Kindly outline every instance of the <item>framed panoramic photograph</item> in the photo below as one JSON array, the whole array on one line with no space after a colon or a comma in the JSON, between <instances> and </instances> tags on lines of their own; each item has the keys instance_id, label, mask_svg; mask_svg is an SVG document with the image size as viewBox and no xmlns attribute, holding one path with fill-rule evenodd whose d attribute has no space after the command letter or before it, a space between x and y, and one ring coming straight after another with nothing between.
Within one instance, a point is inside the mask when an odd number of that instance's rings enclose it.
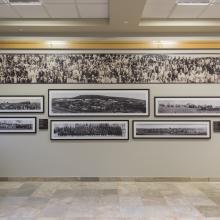
<instances>
[{"instance_id":1,"label":"framed panoramic photograph","mask_svg":"<svg viewBox=\"0 0 220 220\"><path fill-rule=\"evenodd\" d=\"M133 138L136 139L190 139L210 139L211 137L211 122L209 121L185 121L181 120L177 121L168 121L162 120L164 121L133 121Z\"/></svg>"},{"instance_id":2,"label":"framed panoramic photograph","mask_svg":"<svg viewBox=\"0 0 220 220\"><path fill-rule=\"evenodd\" d=\"M185 116L190 117L200 116L198 117L204 116L209 117L220 116L220 97L155 97L154 100L155 112L155 116L165 116L170 117L174 116L179 117Z\"/></svg>"},{"instance_id":3,"label":"framed panoramic photograph","mask_svg":"<svg viewBox=\"0 0 220 220\"><path fill-rule=\"evenodd\" d=\"M127 120L123 121L115 120L105 120L107 121L91 120L51 120L51 140L129 140L129 121Z\"/></svg>"},{"instance_id":4,"label":"framed panoramic photograph","mask_svg":"<svg viewBox=\"0 0 220 220\"><path fill-rule=\"evenodd\" d=\"M149 116L149 89L129 89L131 90L115 89L108 90L106 89L94 90L92 89L88 90L84 90L49 90L48 106L48 110L49 116L113 116Z\"/></svg>"},{"instance_id":5,"label":"framed panoramic photograph","mask_svg":"<svg viewBox=\"0 0 220 220\"><path fill-rule=\"evenodd\" d=\"M44 111L44 96L0 96L0 113L43 113Z\"/></svg>"},{"instance_id":6,"label":"framed panoramic photograph","mask_svg":"<svg viewBox=\"0 0 220 220\"><path fill-rule=\"evenodd\" d=\"M36 133L36 117L0 117L0 133Z\"/></svg>"},{"instance_id":7,"label":"framed panoramic photograph","mask_svg":"<svg viewBox=\"0 0 220 220\"><path fill-rule=\"evenodd\" d=\"M213 84L220 83L220 70L219 66L220 60L220 54L219 50L197 49L190 50L172 49L152 50L148 49L144 50L121 50L117 49L113 50L53 50L0 50L0 84L198 84L209 83ZM13 72L16 68L16 74Z\"/></svg>"}]
</instances>

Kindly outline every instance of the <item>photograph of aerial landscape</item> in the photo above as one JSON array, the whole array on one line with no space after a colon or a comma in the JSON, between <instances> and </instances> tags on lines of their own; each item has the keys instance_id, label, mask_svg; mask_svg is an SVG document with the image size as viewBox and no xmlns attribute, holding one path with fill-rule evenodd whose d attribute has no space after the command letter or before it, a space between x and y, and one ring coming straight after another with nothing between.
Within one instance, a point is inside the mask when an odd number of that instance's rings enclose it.
<instances>
[{"instance_id":1,"label":"photograph of aerial landscape","mask_svg":"<svg viewBox=\"0 0 220 220\"><path fill-rule=\"evenodd\" d=\"M133 138L182 138L186 139L197 138L195 139L202 138L208 139L211 137L210 134L210 121L133 121Z\"/></svg>"},{"instance_id":2,"label":"photograph of aerial landscape","mask_svg":"<svg viewBox=\"0 0 220 220\"><path fill-rule=\"evenodd\" d=\"M220 97L155 97L155 116L220 116Z\"/></svg>"},{"instance_id":3,"label":"photograph of aerial landscape","mask_svg":"<svg viewBox=\"0 0 220 220\"><path fill-rule=\"evenodd\" d=\"M36 131L36 118L34 117L30 118L32 117L0 117L0 133L35 133Z\"/></svg>"},{"instance_id":4,"label":"photograph of aerial landscape","mask_svg":"<svg viewBox=\"0 0 220 220\"><path fill-rule=\"evenodd\" d=\"M52 120L51 123L51 139L54 140L128 140L129 136L128 127L128 121L88 121L64 121Z\"/></svg>"},{"instance_id":5,"label":"photograph of aerial landscape","mask_svg":"<svg viewBox=\"0 0 220 220\"><path fill-rule=\"evenodd\" d=\"M49 116L130 116L149 116L149 90L116 90L111 90L49 90Z\"/></svg>"},{"instance_id":6,"label":"photograph of aerial landscape","mask_svg":"<svg viewBox=\"0 0 220 220\"><path fill-rule=\"evenodd\" d=\"M0 96L0 113L43 113L44 109L44 97L42 96Z\"/></svg>"}]
</instances>

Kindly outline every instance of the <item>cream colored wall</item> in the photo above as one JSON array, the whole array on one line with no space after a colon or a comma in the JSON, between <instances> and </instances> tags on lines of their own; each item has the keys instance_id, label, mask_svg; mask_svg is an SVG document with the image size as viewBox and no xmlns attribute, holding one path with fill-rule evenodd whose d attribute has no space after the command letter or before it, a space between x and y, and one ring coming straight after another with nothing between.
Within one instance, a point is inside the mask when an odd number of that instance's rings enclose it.
<instances>
[{"instance_id":1,"label":"cream colored wall","mask_svg":"<svg viewBox=\"0 0 220 220\"><path fill-rule=\"evenodd\" d=\"M69 176L98 177L136 176L159 177L220 177L220 134L212 134L212 140L132 140L131 128L130 130L130 141L124 141L50 141L49 135L49 131L40 131L35 135L0 135L0 176L5 177L32 177L36 176L45 177L58 176L65 177ZM169 96L176 95L183 96L214 96L220 94L220 85L190 85L100 85L99 88L122 88L126 89L133 88L149 88L151 92L151 115L150 119L154 119L153 114L153 96ZM25 95L45 95L46 99L46 113L37 115L39 119L47 117L47 89L97 88L97 85L0 85L0 95L12 95L16 94ZM131 121L138 118L129 118L131 127ZM218 120L217 118L212 120Z\"/></svg>"},{"instance_id":2,"label":"cream colored wall","mask_svg":"<svg viewBox=\"0 0 220 220\"><path fill-rule=\"evenodd\" d=\"M118 117L117 119L130 119L130 141L51 141L49 135L49 131L40 131L36 134L26 134L0 135L0 177L79 177L139 177L139 176L152 177L220 177L220 134L212 133L212 140L132 140L132 120L137 119L154 119L154 108L153 100L154 96L220 96L220 84L197 84L173 85L169 84L129 85L46 85L0 85L0 95L45 95L45 113L36 115L39 118L47 118L47 99L48 89L107 89L116 88L125 89L146 88L150 89L150 104L151 114L150 118L136 117ZM203 119L219 120L219 118L206 118ZM97 119L90 116L88 119ZM184 118L192 120L195 118ZM107 119L116 119L110 117ZM84 119L78 117L76 119Z\"/></svg>"}]
</instances>

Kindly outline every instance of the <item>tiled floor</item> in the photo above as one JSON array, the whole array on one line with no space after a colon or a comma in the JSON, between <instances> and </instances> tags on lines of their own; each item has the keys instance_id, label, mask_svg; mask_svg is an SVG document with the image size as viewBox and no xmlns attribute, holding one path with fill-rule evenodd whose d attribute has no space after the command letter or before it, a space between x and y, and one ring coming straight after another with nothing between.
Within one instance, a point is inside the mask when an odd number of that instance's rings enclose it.
<instances>
[{"instance_id":1,"label":"tiled floor","mask_svg":"<svg viewBox=\"0 0 220 220\"><path fill-rule=\"evenodd\" d=\"M220 183L209 182L205 183L173 182L102 182L12 182L0 182L0 220L206 220L220 220Z\"/></svg>"}]
</instances>

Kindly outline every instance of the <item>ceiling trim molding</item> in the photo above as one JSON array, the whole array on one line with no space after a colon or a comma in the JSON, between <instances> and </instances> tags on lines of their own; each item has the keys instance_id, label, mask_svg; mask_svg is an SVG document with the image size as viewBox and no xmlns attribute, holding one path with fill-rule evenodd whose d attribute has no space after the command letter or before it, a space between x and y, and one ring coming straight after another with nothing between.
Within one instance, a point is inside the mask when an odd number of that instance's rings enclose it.
<instances>
[{"instance_id":1,"label":"ceiling trim molding","mask_svg":"<svg viewBox=\"0 0 220 220\"><path fill-rule=\"evenodd\" d=\"M108 25L109 23L109 19L95 19L97 18L91 19L79 19L75 18L77 19L0 19L0 27L75 27L82 26L84 27L93 26Z\"/></svg>"},{"instance_id":2,"label":"ceiling trim molding","mask_svg":"<svg viewBox=\"0 0 220 220\"><path fill-rule=\"evenodd\" d=\"M166 40L154 40L138 41L108 40L110 41L90 40L77 41L70 40L12 40L0 40L0 49L220 49L220 40L170 40L164 39Z\"/></svg>"},{"instance_id":3,"label":"ceiling trim molding","mask_svg":"<svg viewBox=\"0 0 220 220\"><path fill-rule=\"evenodd\" d=\"M199 26L206 27L219 27L220 25L220 19L141 19L139 26L146 27L195 27Z\"/></svg>"}]
</instances>

